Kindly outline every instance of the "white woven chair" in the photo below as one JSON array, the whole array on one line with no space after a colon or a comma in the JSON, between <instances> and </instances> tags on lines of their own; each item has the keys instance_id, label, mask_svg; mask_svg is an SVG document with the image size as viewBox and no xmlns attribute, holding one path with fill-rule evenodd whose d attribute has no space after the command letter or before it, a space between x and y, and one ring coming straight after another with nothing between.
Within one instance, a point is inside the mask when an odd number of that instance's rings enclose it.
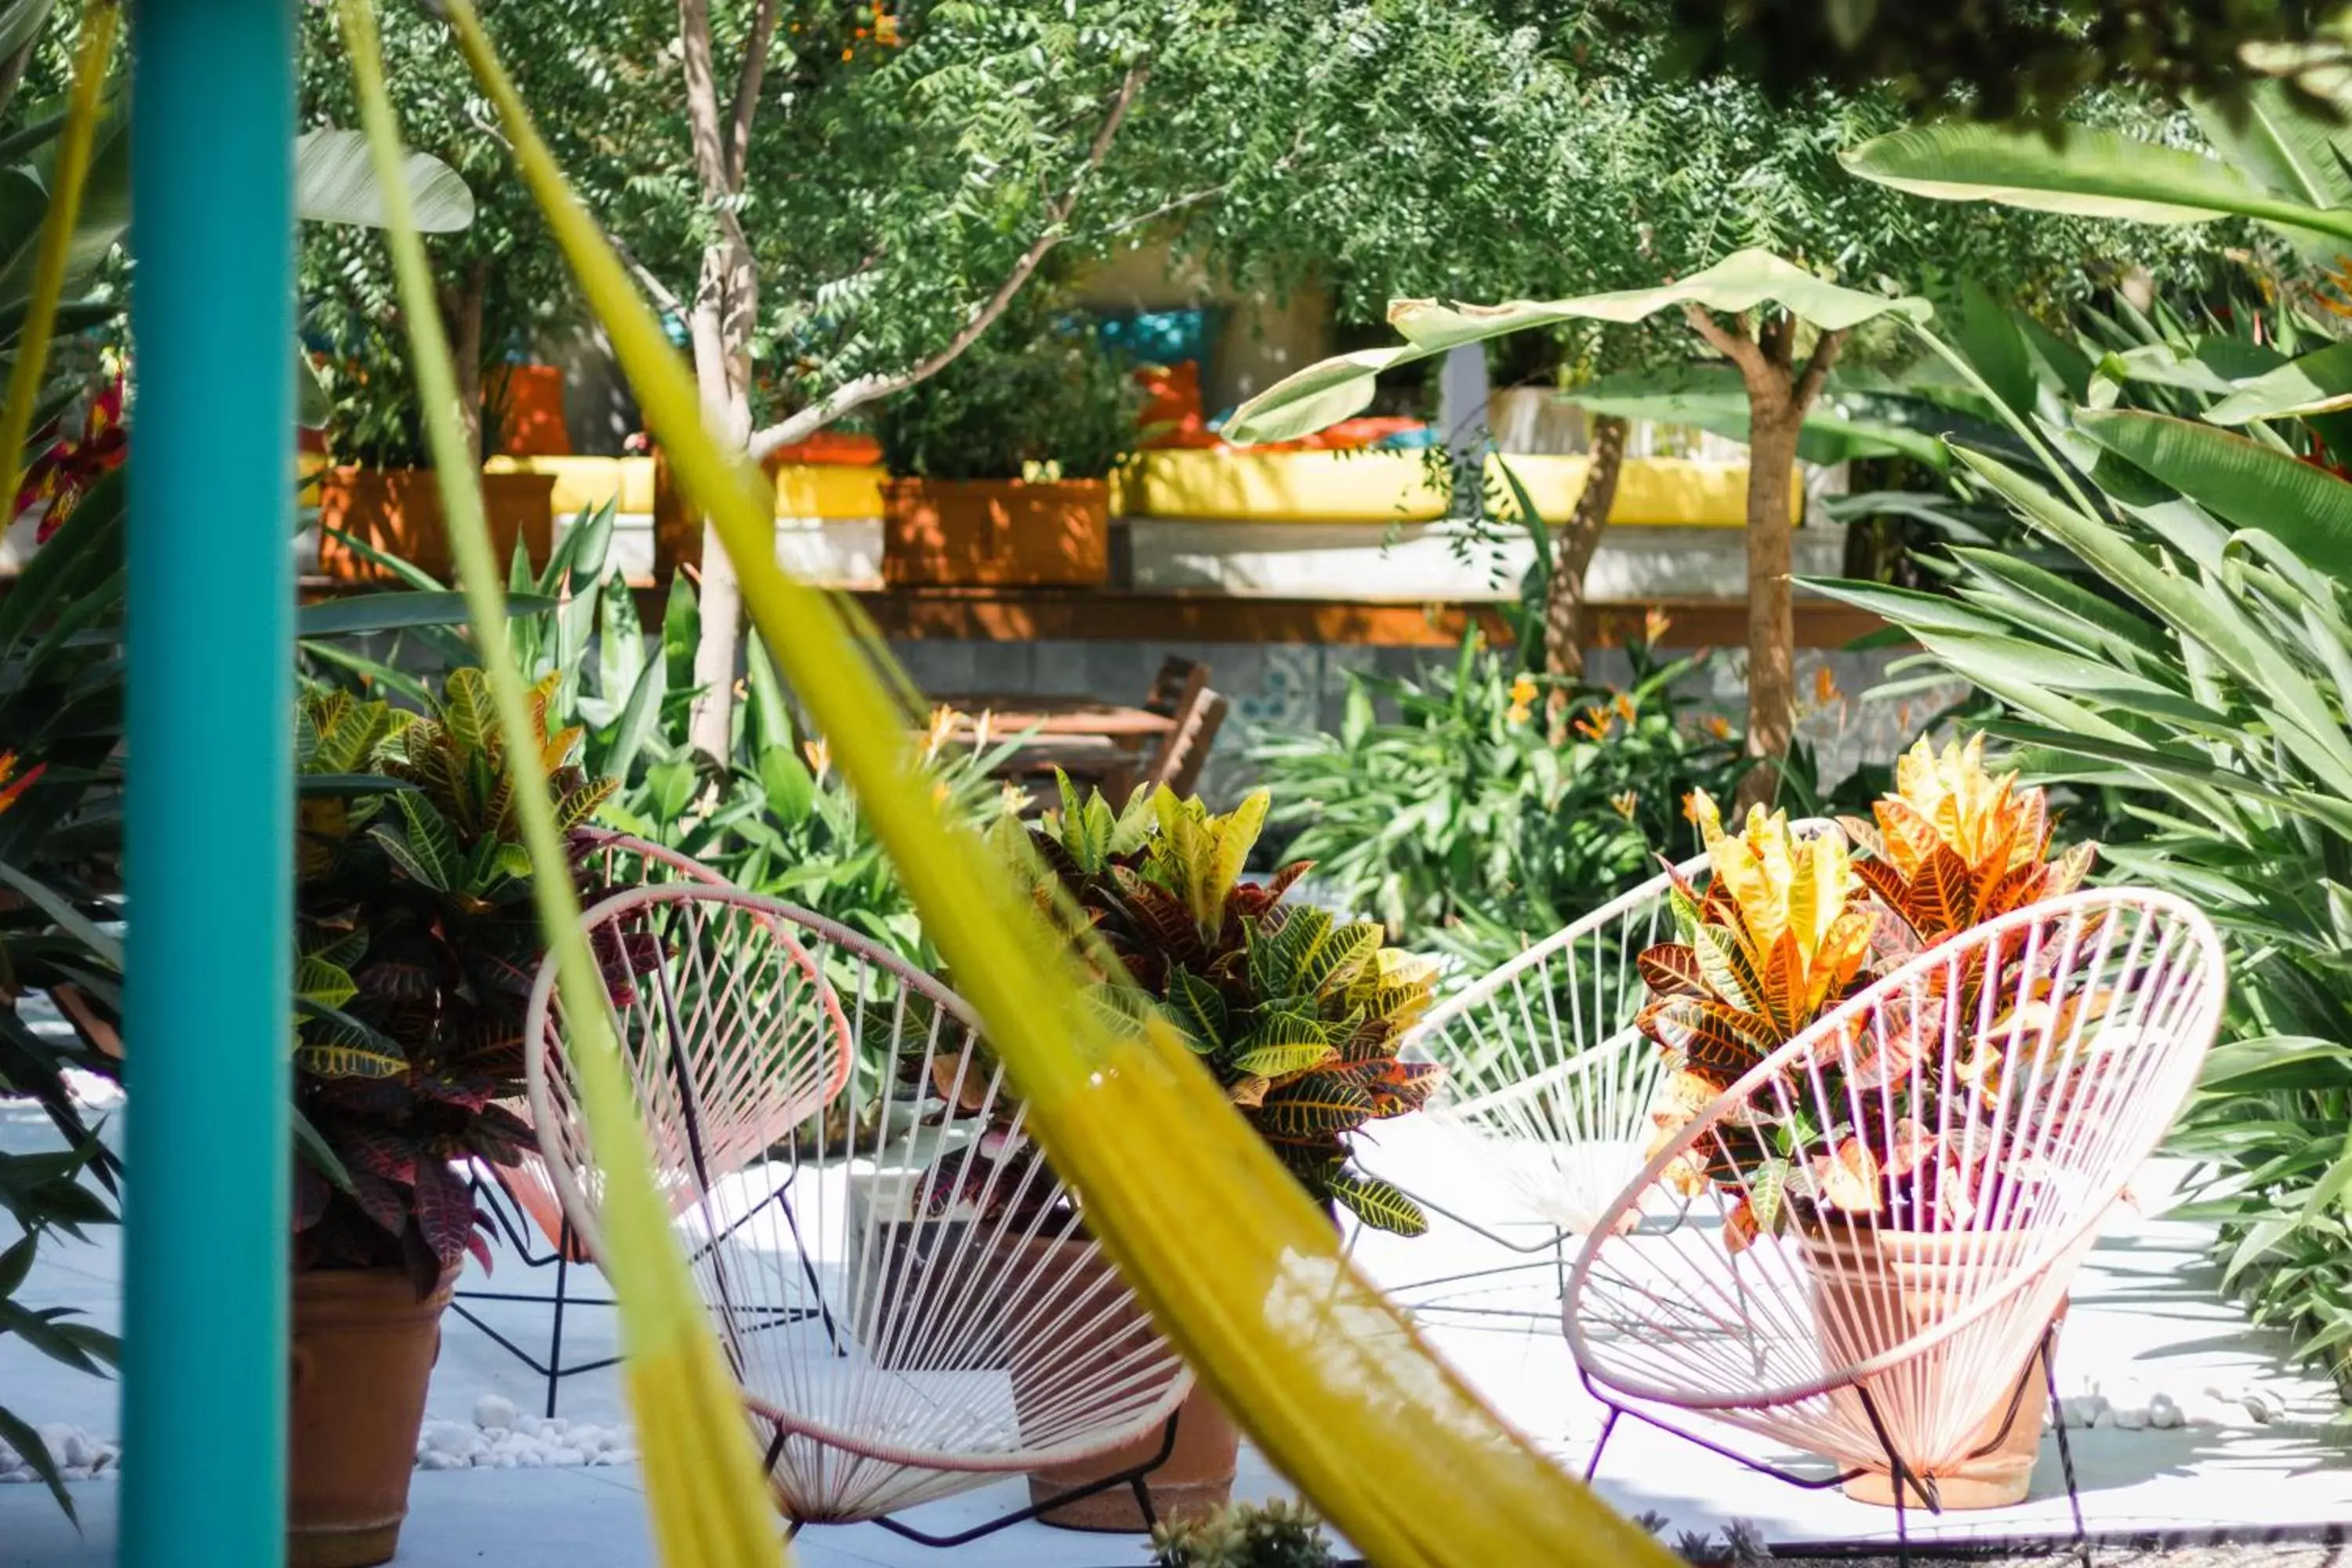
<instances>
[{"instance_id":1,"label":"white woven chair","mask_svg":"<svg viewBox=\"0 0 2352 1568\"><path fill-rule=\"evenodd\" d=\"M2055 1384L2051 1345L2072 1275L2132 1173L2162 1138L2195 1079L2223 1005L2224 965L2211 926L2180 900L2140 889L2105 889L2067 895L2000 918L1921 953L1775 1051L1664 1145L1599 1218L1571 1268L1562 1322L1585 1384L1610 1408L1594 1468L1621 1415L1632 1414L1802 1486L1840 1485L1897 1505L1941 1506L2000 1467L2020 1486L2032 1457L1999 1454L2021 1422L2035 1436ZM1762 1464L1693 1429L1710 1421L1824 1458L1832 1474L1804 1478Z\"/></svg>"},{"instance_id":2,"label":"white woven chair","mask_svg":"<svg viewBox=\"0 0 2352 1568\"><path fill-rule=\"evenodd\" d=\"M1557 1295L1536 1306L1520 1305L1526 1291L1496 1284L1538 1268L1552 1269L1556 1287L1564 1283L1569 1239L1589 1234L1601 1215L1641 1169L1656 1131L1649 1115L1664 1070L1660 1053L1634 1026L1650 995L1634 962L1645 949L1675 937L1670 898L1675 878L1703 880L1709 862L1700 855L1660 874L1572 922L1433 1009L1406 1045L1405 1055L1444 1067L1443 1086L1423 1114L1442 1136L1434 1151L1454 1171L1477 1174L1482 1188L1469 1199L1446 1204L1416 1184L1412 1194L1423 1207L1528 1260L1393 1286L1391 1293L1419 1310L1556 1321ZM1802 835L1841 831L1832 821L1811 820L1796 825Z\"/></svg>"},{"instance_id":3,"label":"white woven chair","mask_svg":"<svg viewBox=\"0 0 2352 1568\"><path fill-rule=\"evenodd\" d=\"M671 886L622 892L583 917L601 952L642 954L644 972L610 989L619 1032L701 1293L731 1362L782 1505L795 1524L875 1520L914 1538L949 1545L888 1517L917 1503L1158 1437L1160 1454L1072 1495L1137 1483L1165 1454L1191 1378L1081 1226L1076 1206L1023 1136L1019 1110L962 1001L863 937L817 915L735 889ZM597 1178L562 1049L563 1023L549 965L538 976L526 1032L534 1122L563 1207L592 1249L598 1247ZM867 1059L862 1073L831 1042L845 1038Z\"/></svg>"}]
</instances>

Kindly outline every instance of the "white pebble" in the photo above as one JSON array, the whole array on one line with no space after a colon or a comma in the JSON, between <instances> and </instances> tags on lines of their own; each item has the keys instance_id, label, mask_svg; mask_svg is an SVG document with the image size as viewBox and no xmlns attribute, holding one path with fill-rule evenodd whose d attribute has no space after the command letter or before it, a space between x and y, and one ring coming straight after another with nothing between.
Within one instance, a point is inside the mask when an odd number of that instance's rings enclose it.
<instances>
[{"instance_id":1,"label":"white pebble","mask_svg":"<svg viewBox=\"0 0 2352 1568\"><path fill-rule=\"evenodd\" d=\"M522 1415L513 1425L513 1430L523 1436L539 1437L546 1431L548 1424L543 1418L533 1415Z\"/></svg>"},{"instance_id":2,"label":"white pebble","mask_svg":"<svg viewBox=\"0 0 2352 1568\"><path fill-rule=\"evenodd\" d=\"M548 1460L543 1451L533 1449L522 1449L513 1456L518 1468L547 1468Z\"/></svg>"},{"instance_id":3,"label":"white pebble","mask_svg":"<svg viewBox=\"0 0 2352 1568\"><path fill-rule=\"evenodd\" d=\"M2138 1430L2146 1428L2149 1425L2150 1417L2148 1409L2143 1405L2134 1405L2116 1407L2110 1413L2110 1423L2116 1428L2126 1430Z\"/></svg>"},{"instance_id":4,"label":"white pebble","mask_svg":"<svg viewBox=\"0 0 2352 1568\"><path fill-rule=\"evenodd\" d=\"M2158 1393L2151 1395L2147 1408L2148 1426L2158 1429L2171 1429L2182 1426L2185 1423L2184 1414L2179 1405L2168 1394Z\"/></svg>"},{"instance_id":5,"label":"white pebble","mask_svg":"<svg viewBox=\"0 0 2352 1568\"><path fill-rule=\"evenodd\" d=\"M95 1457L95 1446L84 1432L76 1427L68 1434L60 1448L54 1452L62 1467L82 1469L86 1474Z\"/></svg>"},{"instance_id":6,"label":"white pebble","mask_svg":"<svg viewBox=\"0 0 2352 1568\"><path fill-rule=\"evenodd\" d=\"M429 1421L425 1426L421 1438L427 1454L437 1454L464 1460L484 1445L480 1433L466 1424L451 1421Z\"/></svg>"},{"instance_id":7,"label":"white pebble","mask_svg":"<svg viewBox=\"0 0 2352 1568\"><path fill-rule=\"evenodd\" d=\"M59 1478L65 1481L82 1481L89 1479L89 1471L87 1466L72 1465L59 1468Z\"/></svg>"},{"instance_id":8,"label":"white pebble","mask_svg":"<svg viewBox=\"0 0 2352 1568\"><path fill-rule=\"evenodd\" d=\"M585 1464L587 1459L581 1450L569 1447L558 1447L548 1453L548 1462L551 1466L560 1468L576 1468Z\"/></svg>"},{"instance_id":9,"label":"white pebble","mask_svg":"<svg viewBox=\"0 0 2352 1568\"><path fill-rule=\"evenodd\" d=\"M473 1418L477 1426L486 1431L514 1428L519 1412L512 1401L501 1395L492 1394L483 1395L474 1406Z\"/></svg>"},{"instance_id":10,"label":"white pebble","mask_svg":"<svg viewBox=\"0 0 2352 1568\"><path fill-rule=\"evenodd\" d=\"M433 1471L448 1470L468 1468L468 1460L455 1454L439 1451L429 1451L419 1458L417 1468Z\"/></svg>"},{"instance_id":11,"label":"white pebble","mask_svg":"<svg viewBox=\"0 0 2352 1568\"><path fill-rule=\"evenodd\" d=\"M2074 1428L2087 1428L2099 1425L2099 1418L2110 1409L2109 1401L2103 1395L2095 1393L2064 1397L2061 1401L2061 1415L2065 1426Z\"/></svg>"},{"instance_id":12,"label":"white pebble","mask_svg":"<svg viewBox=\"0 0 2352 1568\"><path fill-rule=\"evenodd\" d=\"M594 1462L599 1465L626 1466L637 1463L637 1453L632 1448L613 1448L600 1454Z\"/></svg>"}]
</instances>

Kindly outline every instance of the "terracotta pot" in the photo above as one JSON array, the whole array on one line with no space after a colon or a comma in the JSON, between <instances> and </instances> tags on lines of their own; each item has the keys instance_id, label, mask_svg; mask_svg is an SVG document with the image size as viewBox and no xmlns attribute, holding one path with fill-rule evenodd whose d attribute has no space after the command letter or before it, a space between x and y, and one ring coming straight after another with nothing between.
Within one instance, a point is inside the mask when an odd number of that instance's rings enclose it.
<instances>
[{"instance_id":1,"label":"terracotta pot","mask_svg":"<svg viewBox=\"0 0 2352 1568\"><path fill-rule=\"evenodd\" d=\"M1170 1457L1144 1479L1158 1520L1199 1520L1223 1508L1230 1499L1240 1437L1235 1426L1206 1386L1196 1384L1177 1412L1177 1428ZM1104 1315L1082 1342L1064 1342L1055 1366L1029 1365L1015 1357L1012 1371L1015 1411L1026 1430L1034 1413L1047 1406L1049 1389L1067 1389L1096 1373L1109 1381L1155 1333L1139 1306L1128 1296L1120 1310ZM1166 1437L1157 1425L1145 1434L1106 1452L1032 1472L1027 1480L1033 1505L1153 1460ZM1066 1256L1088 1246L1083 1239L1028 1243L1029 1247L1064 1249L1047 1271L1065 1282L1045 1304L1050 1312L1068 1305L1091 1316L1097 1291L1126 1291L1110 1263L1097 1254L1072 1267ZM1149 1528L1130 1486L1121 1484L1040 1513L1043 1522L1076 1530L1139 1532Z\"/></svg>"},{"instance_id":2,"label":"terracotta pot","mask_svg":"<svg viewBox=\"0 0 2352 1568\"><path fill-rule=\"evenodd\" d=\"M327 531L337 530L383 553L394 555L445 581L454 573L454 562L434 473L426 469L375 469L347 467L321 470L315 481L320 525L319 567L323 575L347 582L396 582L394 574L356 553ZM544 564L551 546L554 475L527 473L487 473L481 476L483 499L495 554L502 569L520 539L536 564Z\"/></svg>"},{"instance_id":3,"label":"terracotta pot","mask_svg":"<svg viewBox=\"0 0 2352 1568\"><path fill-rule=\"evenodd\" d=\"M294 1277L288 1556L292 1568L362 1568L392 1559L407 1508L408 1490L448 1286L421 1302L403 1270L304 1270Z\"/></svg>"},{"instance_id":4,"label":"terracotta pot","mask_svg":"<svg viewBox=\"0 0 2352 1568\"><path fill-rule=\"evenodd\" d=\"M1886 1373L1862 1379L1871 1403L1912 1465L1911 1449L1925 1448L1939 1457L1916 1460L1918 1471L1934 1481L1942 1510L2009 1507L2026 1499L2049 1404L2038 1338L2018 1364L1995 1380L1949 1359L1957 1348L1950 1341ZM1827 1363L1848 1365L1879 1355L1946 1317L1988 1270L2002 1270L2027 1258L2038 1238L2031 1229L1988 1236L1838 1226L1801 1237L1815 1279L1813 1306ZM1892 1507L1895 1489L1888 1471L1873 1469L1846 1483L1845 1493L1857 1500ZM1867 1431L1871 1421L1859 1393L1850 1385L1830 1394L1849 1420ZM1914 1487L1906 1489L1906 1507L1925 1507L1927 1499ZM2051 1321L2063 1324L2066 1306L2062 1298Z\"/></svg>"},{"instance_id":5,"label":"terracotta pot","mask_svg":"<svg viewBox=\"0 0 2352 1568\"><path fill-rule=\"evenodd\" d=\"M1056 481L891 479L883 483L883 577L888 585L1099 585L1108 579L1108 485L1103 480Z\"/></svg>"}]
</instances>

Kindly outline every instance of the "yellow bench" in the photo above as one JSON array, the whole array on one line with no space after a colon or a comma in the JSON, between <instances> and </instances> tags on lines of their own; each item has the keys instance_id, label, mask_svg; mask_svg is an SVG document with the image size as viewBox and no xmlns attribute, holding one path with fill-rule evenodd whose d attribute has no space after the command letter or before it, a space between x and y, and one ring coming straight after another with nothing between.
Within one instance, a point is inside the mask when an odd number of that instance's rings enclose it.
<instances>
[{"instance_id":1,"label":"yellow bench","mask_svg":"<svg viewBox=\"0 0 2352 1568\"><path fill-rule=\"evenodd\" d=\"M1444 516L1448 498L1430 479L1421 453L1199 449L1146 452L1128 477L1125 489L1130 515L1268 521L1427 521ZM1633 458L1624 460L1612 511L1612 523L1662 526L1738 527L1745 522L1748 466L1693 459ZM1519 455L1506 458L1541 516L1556 525L1566 521L1582 489L1591 459L1581 456ZM1791 520L1799 514L1801 491L1792 485ZM1496 459L1488 458L1487 478L1500 486ZM1505 486L1505 511L1516 513Z\"/></svg>"}]
</instances>

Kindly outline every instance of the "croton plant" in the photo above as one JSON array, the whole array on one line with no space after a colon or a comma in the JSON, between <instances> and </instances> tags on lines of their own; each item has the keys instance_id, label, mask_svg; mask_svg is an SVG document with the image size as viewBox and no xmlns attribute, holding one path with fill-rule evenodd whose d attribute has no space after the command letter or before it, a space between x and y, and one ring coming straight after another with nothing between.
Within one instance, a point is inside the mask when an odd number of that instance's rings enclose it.
<instances>
[{"instance_id":1,"label":"croton plant","mask_svg":"<svg viewBox=\"0 0 2352 1568\"><path fill-rule=\"evenodd\" d=\"M1913 956L1999 916L2073 889L2087 872L2095 848L2085 843L2052 855L2053 825L2044 792L1985 769L1979 735L1937 752L1923 739L1897 763L1895 790L1873 804L1873 821L1844 820L1844 832L1799 836L1785 816L1753 808L1738 833L1727 831L1715 804L1701 794L1692 801L1711 870L1704 891L1677 877L1672 899L1681 940L1650 948L1637 961L1652 996L1637 1026L1667 1054L1669 1068L1653 1111L1660 1148L1717 1096L1845 999ZM1965 1227L1979 1184L1955 1163L2008 1156L1979 1138L1963 1152L1940 1148L1931 1129L1949 1123L1932 1102L1943 1075L1910 1076L1912 1065L1943 1040L1946 1016L1973 1016L1984 985L2002 979L1972 963L1936 973L1926 990L1889 1009L1880 1028L1827 1041L1787 1095L1763 1094L1668 1174L1687 1194L1712 1181L1735 1196L1728 1225L1735 1247L1795 1223L1901 1213L1939 1229ZM1959 1091L1998 1100L2003 1019L1979 1034L1953 1074ZM1854 1114L1831 1128L1812 1125L1817 1107L1862 1104L1867 1091L1874 1107L1894 1097L1890 1114Z\"/></svg>"},{"instance_id":2,"label":"croton plant","mask_svg":"<svg viewBox=\"0 0 2352 1568\"><path fill-rule=\"evenodd\" d=\"M1285 900L1307 864L1289 864L1261 883L1241 878L1265 817L1269 797L1260 790L1223 816L1162 788L1114 813L1098 792L1082 800L1065 778L1062 811L1047 815L1030 838L1052 879L1038 889L1049 919L1074 931L1108 1015L1128 1017L1137 994L1151 998L1276 1155L1319 1204L1341 1205L1371 1227L1409 1236L1426 1230L1426 1215L1399 1188L1354 1166L1351 1139L1369 1123L1418 1109L1436 1083L1436 1067L1398 1058L1402 1038L1430 1005L1436 964L1385 945L1379 923L1339 921L1323 910ZM971 1191L934 1194L934 1206L1022 1185L972 1175ZM1000 1158L1034 1157L1002 1127L988 1131Z\"/></svg>"},{"instance_id":3,"label":"croton plant","mask_svg":"<svg viewBox=\"0 0 2352 1568\"><path fill-rule=\"evenodd\" d=\"M508 1107L523 1095L523 1016L541 943L530 896L530 866L505 769L505 746L480 670L457 669L432 712L420 715L338 691L305 694L296 714L298 767L306 776L298 826L296 1092L303 1140L295 1194L298 1268L403 1268L425 1296L472 1250L488 1263L478 1211L459 1162L512 1165L530 1144L530 1127ZM553 677L534 693L534 743L547 766L560 825L583 824L614 787L568 764L582 735L544 727Z\"/></svg>"}]
</instances>

